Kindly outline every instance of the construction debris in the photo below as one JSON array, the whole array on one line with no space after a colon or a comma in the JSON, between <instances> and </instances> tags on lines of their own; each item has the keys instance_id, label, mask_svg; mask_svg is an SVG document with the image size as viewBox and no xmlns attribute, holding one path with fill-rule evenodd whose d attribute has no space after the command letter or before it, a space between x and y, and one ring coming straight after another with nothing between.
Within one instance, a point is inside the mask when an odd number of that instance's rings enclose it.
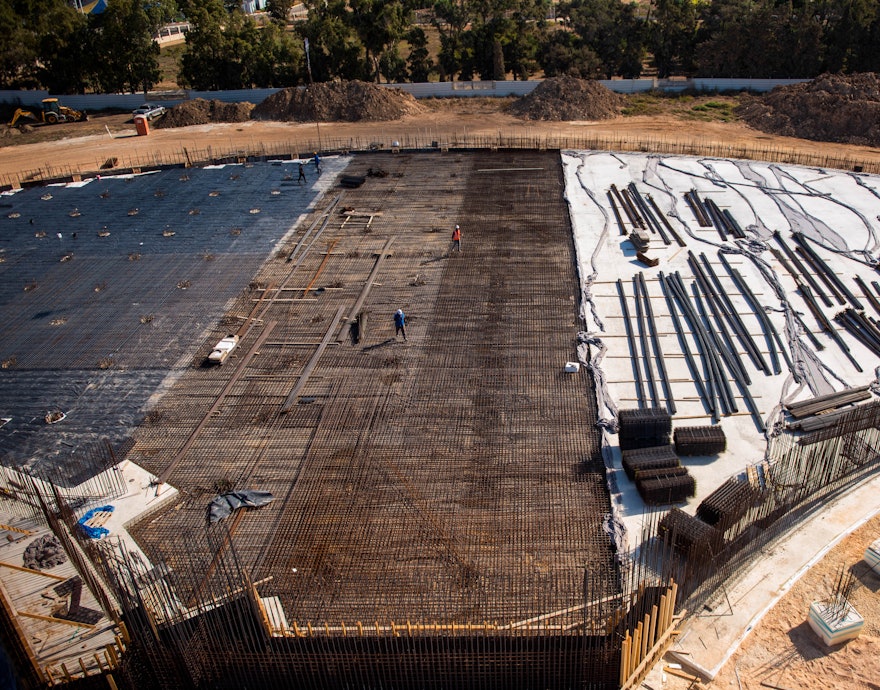
<instances>
[{"instance_id":1,"label":"construction debris","mask_svg":"<svg viewBox=\"0 0 880 690\"><path fill-rule=\"evenodd\" d=\"M256 508L266 505L275 499L270 492L255 490L241 490L224 493L214 498L209 507L209 522L214 523L229 516L235 511L242 508Z\"/></svg>"},{"instance_id":2,"label":"construction debris","mask_svg":"<svg viewBox=\"0 0 880 690\"><path fill-rule=\"evenodd\" d=\"M53 534L38 537L26 547L23 556L23 566L35 570L47 570L67 561L67 557L58 538Z\"/></svg>"}]
</instances>

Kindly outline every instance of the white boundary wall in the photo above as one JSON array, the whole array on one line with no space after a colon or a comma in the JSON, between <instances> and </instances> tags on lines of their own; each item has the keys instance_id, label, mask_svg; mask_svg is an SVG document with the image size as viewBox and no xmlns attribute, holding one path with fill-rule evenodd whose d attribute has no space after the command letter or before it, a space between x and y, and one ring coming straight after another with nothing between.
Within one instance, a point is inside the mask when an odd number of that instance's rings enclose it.
<instances>
[{"instance_id":1,"label":"white boundary wall","mask_svg":"<svg viewBox=\"0 0 880 690\"><path fill-rule=\"evenodd\" d=\"M144 94L95 94L58 96L62 103L70 107L91 112L110 109L133 110L146 101L172 106L184 101L197 98L214 99L226 102L244 102L259 103L280 88L219 91L182 91L150 93L145 99ZM654 90L716 92L748 90L758 92L766 92L778 86L810 81L805 79L648 79L614 79L599 82L617 93L633 93ZM539 80L524 81L481 81L380 84L384 87L403 89L417 98L478 97L495 97L522 96L528 94L539 84ZM38 106L42 99L54 95L42 90L0 91L0 101L28 107Z\"/></svg>"}]
</instances>

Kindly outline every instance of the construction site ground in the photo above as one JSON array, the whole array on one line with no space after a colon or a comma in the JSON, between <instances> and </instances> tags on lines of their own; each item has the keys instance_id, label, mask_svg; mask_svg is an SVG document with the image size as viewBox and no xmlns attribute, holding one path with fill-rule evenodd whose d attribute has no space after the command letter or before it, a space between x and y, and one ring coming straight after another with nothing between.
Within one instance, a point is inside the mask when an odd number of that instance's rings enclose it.
<instances>
[{"instance_id":1,"label":"construction site ground","mask_svg":"<svg viewBox=\"0 0 880 690\"><path fill-rule=\"evenodd\" d=\"M880 537L880 478L875 477L834 500L768 548L760 560L742 576L722 589L705 609L690 617L671 649L643 683L646 688L674 690L689 688L815 690L830 688L850 690L875 690L879 687L877 659L880 655L880 574L871 569L863 559L867 547ZM850 601L866 622L859 638L831 647L826 646L806 622L811 602L829 600L841 571L853 573L858 585ZM681 677L677 672L700 680Z\"/></svg>"},{"instance_id":2,"label":"construction site ground","mask_svg":"<svg viewBox=\"0 0 880 690\"><path fill-rule=\"evenodd\" d=\"M565 359L573 358L576 306L570 240L566 234L558 157L552 153L451 154L441 158L379 154L361 157L345 174L379 168L388 173L338 202L355 213L340 217L346 228L330 226L284 296L261 319L260 327L283 320L256 349L256 331L241 344L237 359L218 370L202 370L190 355L180 379L159 379L171 392L148 420L132 456L188 494L183 509L160 520L156 534L143 536L168 555L162 536L203 525L205 501L225 482L243 480L266 488L274 477L291 476L307 501L291 509L290 495L281 495L272 518L290 508L281 535L321 539L331 532L349 546L366 536L392 546L392 559L408 553L412 564L425 558L429 580L441 572L445 597L453 592L454 615L505 617L503 605L492 612L473 610L472 588L491 562L502 562L505 534L529 534L531 540L516 546L520 597L546 582L549 559L564 568L582 554L557 555L549 530L563 530L565 541L592 549L600 526L580 519L596 512L590 441L585 421L586 381L560 373ZM833 145L761 135L741 125L685 122L672 117L630 118L602 123L523 123L499 114L466 112L405 123L310 125L251 123L166 130L138 138L124 120L103 134L2 148L0 175L16 175L23 169L89 170L108 157L145 156L184 148L247 148L320 134L390 142L408 129L428 137L463 131L536 133L544 128L601 127L637 138L702 137L820 152ZM876 688L877 624L840 649L824 650L806 626L806 605L828 594L839 565L853 566L880 531L876 515L841 541L798 580L792 580L821 552L811 543L808 557L791 559L789 578L780 571L734 601L734 609L760 589L765 591L758 612L771 607L708 687L755 687L764 682L787 688ZM364 606L372 611L387 598L345 570L374 554L302 550L274 566L264 561L270 521L255 511L242 519L233 545L266 577L292 578L313 568L301 605L310 615L332 617L351 606L346 586L368 591ZM343 290L352 302L393 234L384 270L375 278L359 347L334 337L291 411L265 426L298 380L281 372L285 361L298 371L322 342L333 319L349 317L329 297ZM226 326L239 327L260 299L260 288L285 281L297 259L293 234L271 263L255 274L254 290L231 302L246 285L231 281ZM546 502L546 487L529 498L536 511L528 527L505 508L505 492L543 485L557 487L554 501ZM234 458L225 453L237 440L222 433L221 417L273 429ZM210 411L215 432L200 437L198 455L211 460L209 466L173 456L191 430ZM386 615L406 610L432 615L434 595L408 584L399 591L420 591L416 598L391 597ZM256 363L222 410L209 409L241 360L252 353ZM438 453L451 445L490 485L474 486L475 473L453 473ZM218 314L189 313L202 319L190 335L201 337L196 359L208 353ZM369 502L353 505L346 473L353 473L376 488ZM466 417L475 404L503 394L511 407L479 419ZM416 555L402 536L387 527L411 522L430 551ZM389 314L400 305L410 316L408 343L395 341ZM276 168L263 189L272 200L291 191L285 168ZM723 645L704 615L705 635L690 633L678 647L699 638L716 655ZM463 255L448 256L448 228L464 219ZM568 599L570 583L532 603L536 613ZM843 522L827 534L833 540L877 510L866 501L848 526ZM443 490L439 500L426 495L408 477L429 475ZM867 611L876 611L877 576L862 572ZM840 146L841 153L878 161L880 150ZM391 558L368 563L376 579L391 576ZM207 264L222 255L195 243L189 253ZM520 294L512 294L506 275L529 276ZM528 307L529 321L518 323L503 306ZM521 430L522 419L549 432L539 440ZM692 682L667 674L661 687L689 687ZM754 618L742 613L743 630L729 638L733 649ZM557 464L550 466L539 450L553 446ZM263 240L273 248L285 234L271 231ZM555 186L555 210L539 198ZM177 170L149 193L181 180ZM361 462L371 453L388 459L369 467ZM132 316L150 317L155 312L136 304ZM766 561L777 569L782 550L774 549ZM348 507L334 517L323 508L334 503ZM224 221L218 235L230 236L235 221ZM486 474L486 457L504 458ZM333 200L332 194L317 202L316 215ZM276 432L287 439L273 450ZM344 238L352 247L329 245ZM352 513L370 518L357 525ZM132 342L148 351L140 335ZM217 173L225 182L236 172ZM450 520L467 528L449 530ZM297 227L292 214L285 231ZM499 593L511 583L496 582ZM179 554L185 560L206 555ZM179 211L202 207L194 202Z\"/></svg>"}]
</instances>

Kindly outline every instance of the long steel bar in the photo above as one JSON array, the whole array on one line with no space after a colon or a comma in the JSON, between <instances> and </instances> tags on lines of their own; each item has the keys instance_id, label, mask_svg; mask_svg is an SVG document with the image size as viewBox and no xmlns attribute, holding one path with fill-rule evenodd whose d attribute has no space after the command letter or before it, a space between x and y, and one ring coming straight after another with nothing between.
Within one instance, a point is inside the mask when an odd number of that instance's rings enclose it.
<instances>
[{"instance_id":1,"label":"long steel bar","mask_svg":"<svg viewBox=\"0 0 880 690\"><path fill-rule=\"evenodd\" d=\"M806 236L796 231L793 235L796 242L803 248L806 253L810 255L815 265L825 273L830 278L853 307L859 310L864 310L862 303L843 282L839 277L816 252Z\"/></svg>"},{"instance_id":2,"label":"long steel bar","mask_svg":"<svg viewBox=\"0 0 880 690\"><path fill-rule=\"evenodd\" d=\"M659 407L659 398L654 378L654 374L653 367L651 363L650 352L647 336L647 328L644 317L643 302L641 296L640 284L636 275L633 276L633 287L636 310L636 318L642 354L641 360L644 366L646 379L651 397L651 405L654 407Z\"/></svg>"},{"instance_id":3,"label":"long steel bar","mask_svg":"<svg viewBox=\"0 0 880 690\"><path fill-rule=\"evenodd\" d=\"M840 306L846 305L847 301L827 272L821 269L821 267L817 266L812 256L804 250L800 245L794 248L794 255L803 259L805 263L809 265L814 272L835 298Z\"/></svg>"},{"instance_id":4,"label":"long steel bar","mask_svg":"<svg viewBox=\"0 0 880 690\"><path fill-rule=\"evenodd\" d=\"M880 302L874 294L869 289L867 285L861 277L857 273L854 277L855 281L860 288L863 294L877 314L880 316Z\"/></svg>"},{"instance_id":5,"label":"long steel bar","mask_svg":"<svg viewBox=\"0 0 880 690\"><path fill-rule=\"evenodd\" d=\"M738 312L727 293L724 289L714 269L705 254L701 253L700 258L703 264L704 271L711 281L715 288L715 294L721 299L728 321L748 354L757 368L762 371L769 374L769 368L760 351L748 331Z\"/></svg>"},{"instance_id":6,"label":"long steel bar","mask_svg":"<svg viewBox=\"0 0 880 690\"><path fill-rule=\"evenodd\" d=\"M626 335L631 355L631 360L638 403L640 408L646 407L645 395L639 363L639 359L638 349L632 328L631 319L626 297L624 286L622 280L618 278L617 283L617 288L620 301Z\"/></svg>"},{"instance_id":7,"label":"long steel bar","mask_svg":"<svg viewBox=\"0 0 880 690\"><path fill-rule=\"evenodd\" d=\"M620 235L624 236L627 234L626 229L617 204L612 193L609 189L606 193L617 223L619 229Z\"/></svg>"},{"instance_id":8,"label":"long steel bar","mask_svg":"<svg viewBox=\"0 0 880 690\"><path fill-rule=\"evenodd\" d=\"M709 395L701 373L692 352L682 324L675 307L675 303L663 272L659 272L659 280L661 286L680 346L685 357L691 376L699 395L714 418L718 416L714 396Z\"/></svg>"},{"instance_id":9,"label":"long steel bar","mask_svg":"<svg viewBox=\"0 0 880 690\"><path fill-rule=\"evenodd\" d=\"M826 307L833 307L832 301L817 282L815 278L812 274L802 263L798 257L785 241L779 231L775 231L774 236L777 243L784 252L788 259L791 265L783 264L791 274L797 281L800 276L805 279L815 293L822 300Z\"/></svg>"},{"instance_id":10,"label":"long steel bar","mask_svg":"<svg viewBox=\"0 0 880 690\"><path fill-rule=\"evenodd\" d=\"M738 270L730 264L723 252L719 251L718 256L741 293L749 304L762 326L774 374L781 373L780 363L774 341L778 344L789 370L793 372L793 365L774 325L767 315L754 294Z\"/></svg>"},{"instance_id":11,"label":"long steel bar","mask_svg":"<svg viewBox=\"0 0 880 690\"><path fill-rule=\"evenodd\" d=\"M289 412L296 403L300 393L308 381L311 374L318 362L324 350L336 333L342 315L345 310L345 306L341 305L338 309L320 344L302 372L297 382L286 398L280 410L281 415Z\"/></svg>"},{"instance_id":12,"label":"long steel bar","mask_svg":"<svg viewBox=\"0 0 880 690\"><path fill-rule=\"evenodd\" d=\"M357 317L382 267L384 261L394 240L394 237L389 237L376 259L374 267L366 281L364 286L358 298L342 322L343 326Z\"/></svg>"},{"instance_id":13,"label":"long steel bar","mask_svg":"<svg viewBox=\"0 0 880 690\"><path fill-rule=\"evenodd\" d=\"M707 309L707 319L710 311L717 326L709 332L718 344L718 349L724 359L732 366L731 373L747 384L752 382L744 366L734 341L725 324L722 307L719 299L695 256L690 251L688 261L692 269L697 284L705 297Z\"/></svg>"},{"instance_id":14,"label":"long steel bar","mask_svg":"<svg viewBox=\"0 0 880 690\"><path fill-rule=\"evenodd\" d=\"M686 243L672 225L667 218L661 211L652 196L649 193L646 197L651 206L660 220L665 226L667 230L674 238L680 247L685 247Z\"/></svg>"},{"instance_id":15,"label":"long steel bar","mask_svg":"<svg viewBox=\"0 0 880 690\"><path fill-rule=\"evenodd\" d=\"M726 379L723 375L717 352L703 322L698 315L690 298L680 274L676 272L668 277L667 281L673 292L686 318L690 324L692 333L696 336L697 342L702 355L707 374L707 391L710 397L717 400L722 414L729 414L736 410L732 408L726 387Z\"/></svg>"},{"instance_id":16,"label":"long steel bar","mask_svg":"<svg viewBox=\"0 0 880 690\"><path fill-rule=\"evenodd\" d=\"M660 235L665 245L670 245L671 241L663 226L655 216L637 188L634 182L631 182L628 187L632 197L640 210L643 216L656 233Z\"/></svg>"},{"instance_id":17,"label":"long steel bar","mask_svg":"<svg viewBox=\"0 0 880 690\"><path fill-rule=\"evenodd\" d=\"M802 284L799 288L802 296L821 327L837 345L854 366L858 372L862 372L863 370L857 359L853 356L847 343L843 339L837 331L816 302L814 297L811 293L809 287Z\"/></svg>"},{"instance_id":18,"label":"long steel bar","mask_svg":"<svg viewBox=\"0 0 880 690\"><path fill-rule=\"evenodd\" d=\"M646 281L643 272L637 274L640 283L641 293L644 300L645 313L652 343L657 361L658 369L662 385L666 394L667 406L667 410L671 416L676 413L676 406L664 360L664 358L657 331L652 307Z\"/></svg>"},{"instance_id":19,"label":"long steel bar","mask_svg":"<svg viewBox=\"0 0 880 690\"><path fill-rule=\"evenodd\" d=\"M717 355L714 359L716 382L724 393L728 408L732 412L737 412L738 408L730 387L730 380L721 364L725 364L731 377L737 378L738 372L736 365L723 343L716 329L712 328L708 311L704 303L698 283L693 282L691 289L700 322L705 324L704 331L712 350Z\"/></svg>"}]
</instances>

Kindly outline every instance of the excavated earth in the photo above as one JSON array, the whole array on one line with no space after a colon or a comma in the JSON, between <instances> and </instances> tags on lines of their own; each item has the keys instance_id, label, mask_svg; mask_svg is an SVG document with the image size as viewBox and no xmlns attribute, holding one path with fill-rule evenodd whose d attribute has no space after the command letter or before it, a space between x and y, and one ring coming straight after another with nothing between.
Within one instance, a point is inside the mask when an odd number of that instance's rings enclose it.
<instances>
[{"instance_id":1,"label":"excavated earth","mask_svg":"<svg viewBox=\"0 0 880 690\"><path fill-rule=\"evenodd\" d=\"M579 79L567 76L546 79L529 94L519 99L508 108L509 113L519 118L527 120L559 121L604 120L617 117L627 102L627 98L610 90L597 81Z\"/></svg>"},{"instance_id":2,"label":"excavated earth","mask_svg":"<svg viewBox=\"0 0 880 690\"><path fill-rule=\"evenodd\" d=\"M420 113L423 109L413 96L399 89L392 89L361 81L342 81L311 84L303 89L293 87L284 89L271 95L253 109L252 115L253 119L304 122L348 122L396 120L408 115Z\"/></svg>"},{"instance_id":3,"label":"excavated earth","mask_svg":"<svg viewBox=\"0 0 880 690\"><path fill-rule=\"evenodd\" d=\"M208 100L199 98L183 102L168 110L164 116L155 121L152 126L156 128L163 128L182 127L213 123L233 123L249 121L254 104L248 102L228 103L214 99Z\"/></svg>"},{"instance_id":4,"label":"excavated earth","mask_svg":"<svg viewBox=\"0 0 880 690\"><path fill-rule=\"evenodd\" d=\"M880 146L880 79L874 72L848 75L825 74L811 81L777 88L762 97L747 96L736 110L736 114L751 126L766 133L808 139L871 146Z\"/></svg>"}]
</instances>

